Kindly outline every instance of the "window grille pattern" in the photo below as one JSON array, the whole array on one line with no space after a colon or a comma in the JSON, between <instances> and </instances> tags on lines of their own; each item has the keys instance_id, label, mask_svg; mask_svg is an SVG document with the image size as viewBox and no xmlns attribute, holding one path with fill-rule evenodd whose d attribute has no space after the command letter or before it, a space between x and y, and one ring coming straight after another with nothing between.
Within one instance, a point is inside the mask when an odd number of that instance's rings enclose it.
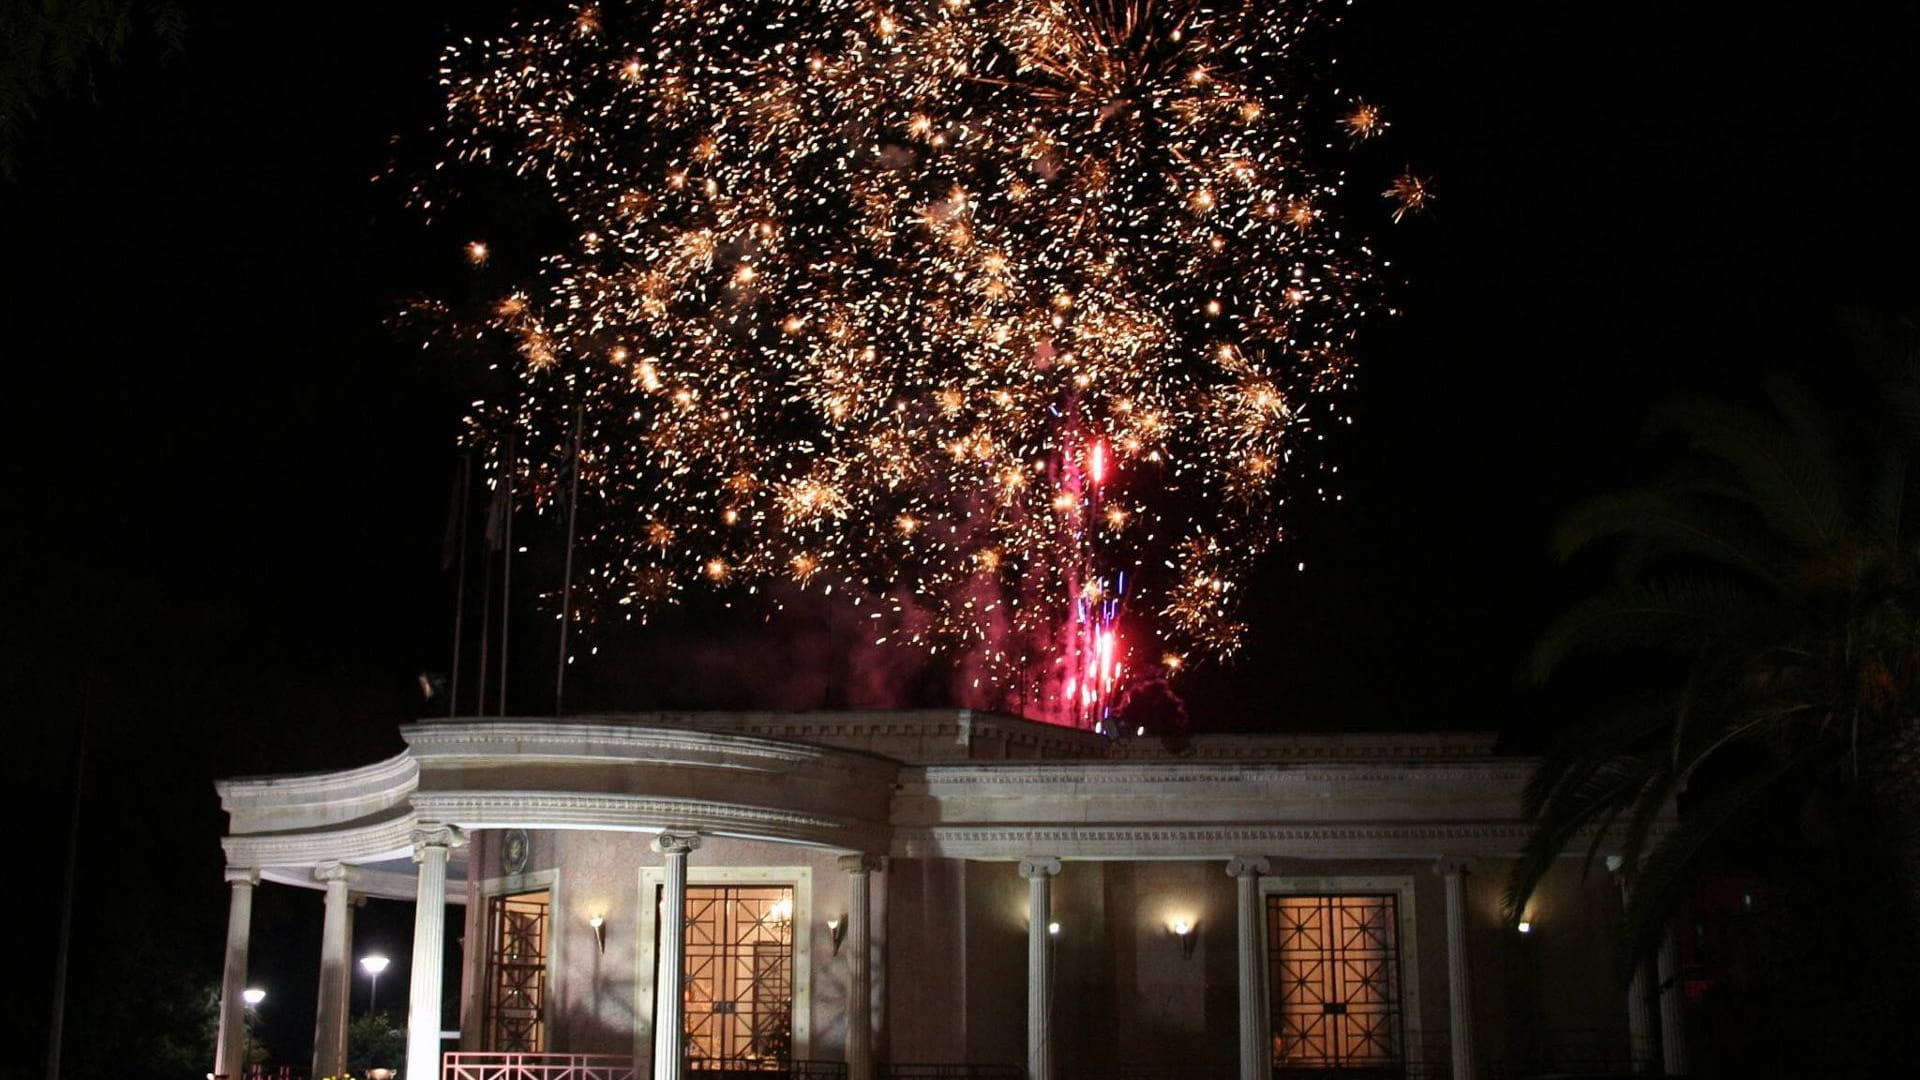
<instances>
[{"instance_id":1,"label":"window grille pattern","mask_svg":"<svg viewBox=\"0 0 1920 1080\"><path fill-rule=\"evenodd\" d=\"M544 1008L546 1000L550 894L542 892L492 897L489 902L489 971L485 1035L487 1048L495 1052L538 1053L545 1049Z\"/></svg>"},{"instance_id":2,"label":"window grille pattern","mask_svg":"<svg viewBox=\"0 0 1920 1080\"><path fill-rule=\"evenodd\" d=\"M793 979L792 921L794 889L789 886L688 886L685 931L685 1031L690 1068L697 1070L786 1070L791 1063Z\"/></svg>"},{"instance_id":3,"label":"window grille pattern","mask_svg":"<svg viewBox=\"0 0 1920 1080\"><path fill-rule=\"evenodd\" d=\"M1397 1074L1404 1062L1397 907L1394 895L1351 895L1347 896L1272 896L1267 906L1274 1063L1285 1075L1337 1070L1375 1070Z\"/></svg>"}]
</instances>

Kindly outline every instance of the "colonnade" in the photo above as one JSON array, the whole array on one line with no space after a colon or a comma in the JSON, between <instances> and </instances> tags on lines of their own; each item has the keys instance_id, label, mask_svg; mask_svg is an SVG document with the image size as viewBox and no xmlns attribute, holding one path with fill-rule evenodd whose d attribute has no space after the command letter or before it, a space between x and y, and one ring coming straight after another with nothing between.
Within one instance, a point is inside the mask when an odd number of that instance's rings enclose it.
<instances>
[{"instance_id":1,"label":"colonnade","mask_svg":"<svg viewBox=\"0 0 1920 1080\"><path fill-rule=\"evenodd\" d=\"M1227 860L1224 871L1236 882L1236 940L1238 983L1238 1058L1240 1080L1270 1080L1273 1066L1266 906L1259 879L1272 873L1272 862L1265 856L1235 856ZM1019 873L1029 882L1028 1029L1027 1080L1055 1080L1051 1006L1052 998L1051 879L1061 871L1061 859L1053 856L1028 856L1019 862ZM1474 1044L1473 984L1470 959L1470 921L1466 889L1469 861L1443 856L1432 865L1444 883L1448 976L1449 1062L1452 1076L1463 1080L1480 1076ZM1682 1075L1686 1072L1680 996L1662 992L1661 1023L1665 1074ZM1662 985L1672 985L1678 956L1670 934L1660 954Z\"/></svg>"},{"instance_id":2,"label":"colonnade","mask_svg":"<svg viewBox=\"0 0 1920 1080\"><path fill-rule=\"evenodd\" d=\"M408 1017L406 1080L439 1080L447 861L450 851L466 842L459 829L444 824L417 828L411 836L418 875ZM1224 868L1236 886L1239 1075L1244 1080L1270 1080L1272 1065L1265 902L1260 879L1272 873L1272 861L1263 856L1240 855L1226 860ZM651 1080L685 1080L684 939L688 855L702 844L696 832L662 831L652 843L664 862L662 910L674 914L661 920ZM312 872L325 891L320 987L313 1069L314 1080L345 1074L352 867L324 862ZM1020 859L1017 870L1028 883L1027 1068L1029 1080L1055 1080L1053 1025L1052 883L1063 867L1060 857L1036 854ZM877 855L842 856L838 866L849 875L850 897L847 915L849 1023L844 1043L849 1080L873 1080L876 1011L872 998L870 877L886 865ZM1444 881L1451 1075L1462 1080L1478 1076L1473 1034L1472 984L1466 860L1441 857L1432 868ZM252 893L260 878L257 869L229 868L230 910L214 1072L217 1076L237 1077L243 1069L244 1005ZM1664 1072L1678 1076L1686 1071L1676 950L1670 935L1657 956ZM1643 973L1636 975L1629 1023L1637 1054L1650 1026Z\"/></svg>"}]
</instances>

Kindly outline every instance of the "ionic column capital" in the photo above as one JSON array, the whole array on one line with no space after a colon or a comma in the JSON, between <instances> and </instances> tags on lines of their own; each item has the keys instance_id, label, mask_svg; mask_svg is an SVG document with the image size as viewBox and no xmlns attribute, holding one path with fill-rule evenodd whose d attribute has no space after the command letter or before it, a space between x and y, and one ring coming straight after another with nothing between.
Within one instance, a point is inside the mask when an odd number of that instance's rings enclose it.
<instances>
[{"instance_id":1,"label":"ionic column capital","mask_svg":"<svg viewBox=\"0 0 1920 1080\"><path fill-rule=\"evenodd\" d=\"M257 886L262 878L258 867L239 867L227 866L224 872L224 880L231 885L238 885Z\"/></svg>"},{"instance_id":2,"label":"ionic column capital","mask_svg":"<svg viewBox=\"0 0 1920 1080\"><path fill-rule=\"evenodd\" d=\"M687 855L701 846L701 836L694 832L676 832L664 831L656 835L651 846L654 851L669 855Z\"/></svg>"},{"instance_id":3,"label":"ionic column capital","mask_svg":"<svg viewBox=\"0 0 1920 1080\"><path fill-rule=\"evenodd\" d=\"M415 826L410 835L414 859L417 863L426 849L431 848L454 849L466 845L466 837L460 829L450 825L434 823L423 823Z\"/></svg>"},{"instance_id":4,"label":"ionic column capital","mask_svg":"<svg viewBox=\"0 0 1920 1080\"><path fill-rule=\"evenodd\" d=\"M851 875L865 875L886 870L886 857L864 853L840 856L837 861L840 869Z\"/></svg>"},{"instance_id":5,"label":"ionic column capital","mask_svg":"<svg viewBox=\"0 0 1920 1080\"><path fill-rule=\"evenodd\" d=\"M1435 860L1431 870L1437 875L1443 877L1465 876L1471 869L1471 861L1464 858L1448 856L1441 856Z\"/></svg>"},{"instance_id":6,"label":"ionic column capital","mask_svg":"<svg viewBox=\"0 0 1920 1080\"><path fill-rule=\"evenodd\" d=\"M358 870L339 862L324 862L313 867L312 876L317 882L328 883L337 881L350 882L360 877Z\"/></svg>"},{"instance_id":7,"label":"ionic column capital","mask_svg":"<svg viewBox=\"0 0 1920 1080\"><path fill-rule=\"evenodd\" d=\"M1061 860L1054 856L1030 856L1019 860L1019 875L1030 880L1037 878L1049 878L1060 873L1062 866Z\"/></svg>"},{"instance_id":8,"label":"ionic column capital","mask_svg":"<svg viewBox=\"0 0 1920 1080\"><path fill-rule=\"evenodd\" d=\"M1271 862L1266 856L1235 856L1228 860L1225 871L1228 876L1236 878L1262 876L1271 873Z\"/></svg>"}]
</instances>

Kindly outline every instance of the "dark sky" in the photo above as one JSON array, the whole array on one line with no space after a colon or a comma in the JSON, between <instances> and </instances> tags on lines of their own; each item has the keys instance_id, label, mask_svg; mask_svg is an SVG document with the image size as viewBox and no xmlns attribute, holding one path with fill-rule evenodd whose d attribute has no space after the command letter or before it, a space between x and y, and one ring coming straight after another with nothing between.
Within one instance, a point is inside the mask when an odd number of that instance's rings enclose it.
<instances>
[{"instance_id":1,"label":"dark sky","mask_svg":"<svg viewBox=\"0 0 1920 1080\"><path fill-rule=\"evenodd\" d=\"M195 978L215 973L225 908L212 777L360 763L397 750L396 724L421 714L415 673L445 667L451 587L439 564L463 375L388 328L399 299L449 282L459 239L425 229L373 175L435 115L435 54L448 33L498 28L500 5L339 1L283 16L262 5L189 4L186 51L164 62L139 46L83 100L46 107L26 132L16 180L0 184L0 440L6 514L0 516L0 702L12 747L7 774L39 885L15 902L36 926L53 924L80 717L90 720L81 836L74 1024L107 1020L145 969L115 956L130 950ZM1385 231L1403 314L1367 334L1352 432L1340 449L1343 501L1295 520L1295 544L1257 584L1251 643L1240 666L1184 685L1198 728L1502 728L1519 744L1548 723L1514 678L1530 637L1572 588L1545 553L1551 523L1573 500L1642 475L1647 407L1675 390L1743 392L1769 367L1821 368L1841 355L1836 317L1850 305L1913 312L1920 39L1905 5L1802 5L1788 18L1749 4L1420 4L1359 2L1338 35L1342 80L1387 110L1392 152L1435 180L1434 212ZM286 981L280 1042L305 1054L319 901L269 888L257 968ZM649 705L683 655L656 640L623 643L578 680L581 705ZM37 1062L46 997L33 995L10 1057ZM525 708L548 709L549 668L529 649ZM30 986L51 968L50 935L18 960ZM710 644L729 641L729 623L704 618L678 627ZM783 633L802 658L822 646L801 624Z\"/></svg>"}]
</instances>

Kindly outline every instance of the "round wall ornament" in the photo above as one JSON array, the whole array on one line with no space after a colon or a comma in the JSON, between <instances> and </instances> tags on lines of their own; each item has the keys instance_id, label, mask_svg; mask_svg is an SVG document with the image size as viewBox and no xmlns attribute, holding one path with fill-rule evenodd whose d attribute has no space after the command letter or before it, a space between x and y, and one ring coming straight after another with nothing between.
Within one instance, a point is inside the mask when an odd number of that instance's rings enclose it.
<instances>
[{"instance_id":1,"label":"round wall ornament","mask_svg":"<svg viewBox=\"0 0 1920 1080\"><path fill-rule=\"evenodd\" d=\"M501 872L506 875L515 875L524 871L528 861L530 850L530 841L526 829L515 828L504 831L501 853Z\"/></svg>"}]
</instances>

